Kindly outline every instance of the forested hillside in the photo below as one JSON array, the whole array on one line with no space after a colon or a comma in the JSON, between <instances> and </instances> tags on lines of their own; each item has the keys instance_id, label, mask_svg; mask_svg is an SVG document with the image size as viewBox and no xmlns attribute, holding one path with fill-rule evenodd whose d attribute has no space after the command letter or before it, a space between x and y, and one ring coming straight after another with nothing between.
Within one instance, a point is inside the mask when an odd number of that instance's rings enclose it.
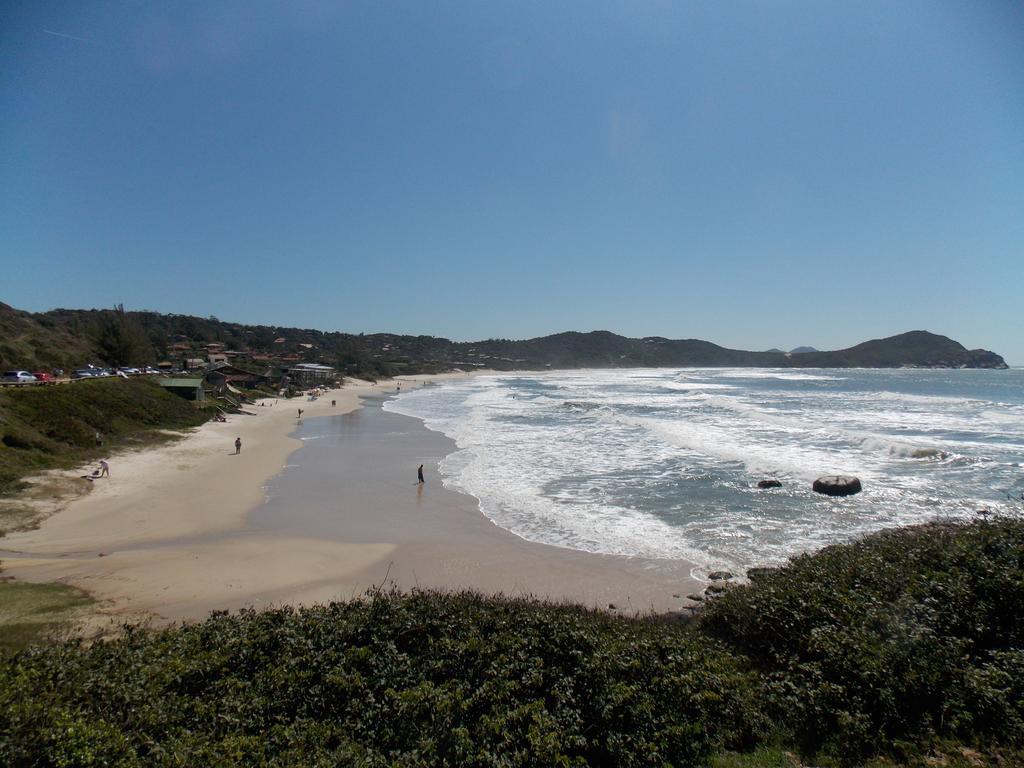
<instances>
[{"instance_id":1,"label":"forested hillside","mask_svg":"<svg viewBox=\"0 0 1024 768\"><path fill-rule=\"evenodd\" d=\"M793 353L733 350L697 339L673 340L661 337L627 338L607 331L567 332L526 340L490 339L473 342L456 342L440 337L387 334L356 334L275 326L238 324L211 318L149 312L124 312L120 307L109 310L55 310L34 315L0 304L0 368L71 368L95 361L108 364L148 364L161 360L177 361L204 353L211 344L258 362L320 362L350 374L376 377L408 373L426 373L461 368L488 368L497 370L596 367L756 366L775 367L937 367L1006 368L1001 356L986 350L969 350L952 339L924 331L914 331L836 351Z\"/></svg>"}]
</instances>

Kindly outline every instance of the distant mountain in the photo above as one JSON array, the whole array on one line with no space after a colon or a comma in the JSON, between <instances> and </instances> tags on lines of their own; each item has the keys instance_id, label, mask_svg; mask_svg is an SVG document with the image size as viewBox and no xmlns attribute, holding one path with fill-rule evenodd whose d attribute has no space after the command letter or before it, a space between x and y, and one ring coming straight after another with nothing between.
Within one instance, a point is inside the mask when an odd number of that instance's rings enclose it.
<instances>
[{"instance_id":1,"label":"distant mountain","mask_svg":"<svg viewBox=\"0 0 1024 768\"><path fill-rule=\"evenodd\" d=\"M924 331L914 331L836 351L789 354L777 350L758 352L729 349L698 339L671 340L663 337L627 338L607 331L567 332L526 340L491 339L474 342L453 342L445 338L388 334L354 334L272 326L250 326L208 318L147 312L59 309L37 314L22 312L0 303L0 367L4 369L72 368L104 360L99 350L111 347L100 342L104 331L122 322L130 325L134 365L167 360L177 364L186 358L205 357L214 352L227 352L235 363L261 369L275 365L283 367L302 361L329 364L348 374L374 377L473 368L538 370L564 368L727 366L798 368L809 367L874 367L1006 368L1003 358L988 350L969 350L949 338Z\"/></svg>"},{"instance_id":2,"label":"distant mountain","mask_svg":"<svg viewBox=\"0 0 1024 768\"><path fill-rule=\"evenodd\" d=\"M790 349L790 354L801 354L817 352L820 351L815 348L810 346L799 346L791 350Z\"/></svg>"},{"instance_id":3,"label":"distant mountain","mask_svg":"<svg viewBox=\"0 0 1024 768\"><path fill-rule=\"evenodd\" d=\"M770 353L783 354L783 350L776 348L772 348L765 351Z\"/></svg>"}]
</instances>

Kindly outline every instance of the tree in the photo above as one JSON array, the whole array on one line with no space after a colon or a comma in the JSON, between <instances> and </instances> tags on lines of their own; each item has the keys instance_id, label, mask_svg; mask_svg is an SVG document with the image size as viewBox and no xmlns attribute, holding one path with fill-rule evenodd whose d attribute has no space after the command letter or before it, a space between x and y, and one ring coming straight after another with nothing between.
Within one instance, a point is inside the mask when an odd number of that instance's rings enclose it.
<instances>
[{"instance_id":1,"label":"tree","mask_svg":"<svg viewBox=\"0 0 1024 768\"><path fill-rule=\"evenodd\" d=\"M133 363L143 362L143 358L152 355L151 346L140 324L126 313L122 304L117 304L114 309L101 312L97 325L95 341L97 353L103 361L112 366L123 366Z\"/></svg>"}]
</instances>

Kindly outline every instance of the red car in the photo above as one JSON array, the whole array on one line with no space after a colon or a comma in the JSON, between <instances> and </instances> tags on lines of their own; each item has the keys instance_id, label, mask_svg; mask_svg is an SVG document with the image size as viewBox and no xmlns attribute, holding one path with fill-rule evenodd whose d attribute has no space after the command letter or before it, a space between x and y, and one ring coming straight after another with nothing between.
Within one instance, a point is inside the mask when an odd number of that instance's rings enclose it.
<instances>
[{"instance_id":1,"label":"red car","mask_svg":"<svg viewBox=\"0 0 1024 768\"><path fill-rule=\"evenodd\" d=\"M55 377L52 374L43 372L32 372L38 382L51 382L55 381Z\"/></svg>"}]
</instances>

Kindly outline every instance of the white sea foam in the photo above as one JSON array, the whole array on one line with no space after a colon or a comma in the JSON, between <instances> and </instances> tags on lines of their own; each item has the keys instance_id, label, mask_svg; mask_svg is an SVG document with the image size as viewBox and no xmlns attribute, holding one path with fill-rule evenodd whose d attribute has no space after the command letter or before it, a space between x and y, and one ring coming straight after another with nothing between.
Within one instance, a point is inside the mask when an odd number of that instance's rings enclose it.
<instances>
[{"instance_id":1,"label":"white sea foam","mask_svg":"<svg viewBox=\"0 0 1024 768\"><path fill-rule=\"evenodd\" d=\"M738 567L770 562L883 527L913 523L940 515L967 516L976 508L1009 509L1005 490L1021 482L1018 457L1024 448L1024 386L1017 402L985 394L994 372L965 372L955 379L944 372L849 372L730 369L591 371L487 377L404 393L384 407L423 419L428 426L451 436L460 448L440 464L445 483L478 497L483 511L499 525L531 540L595 552L688 559L703 568ZM811 479L830 473L857 474L866 486L862 495L831 501L810 492ZM783 489L765 494L752 486L765 475L783 479Z\"/></svg>"},{"instance_id":2,"label":"white sea foam","mask_svg":"<svg viewBox=\"0 0 1024 768\"><path fill-rule=\"evenodd\" d=\"M826 374L816 374L793 371L789 369L764 369L734 368L732 369L717 369L710 371L705 371L704 374L720 378L737 379L772 379L786 381L841 381L846 380L845 376Z\"/></svg>"}]
</instances>

